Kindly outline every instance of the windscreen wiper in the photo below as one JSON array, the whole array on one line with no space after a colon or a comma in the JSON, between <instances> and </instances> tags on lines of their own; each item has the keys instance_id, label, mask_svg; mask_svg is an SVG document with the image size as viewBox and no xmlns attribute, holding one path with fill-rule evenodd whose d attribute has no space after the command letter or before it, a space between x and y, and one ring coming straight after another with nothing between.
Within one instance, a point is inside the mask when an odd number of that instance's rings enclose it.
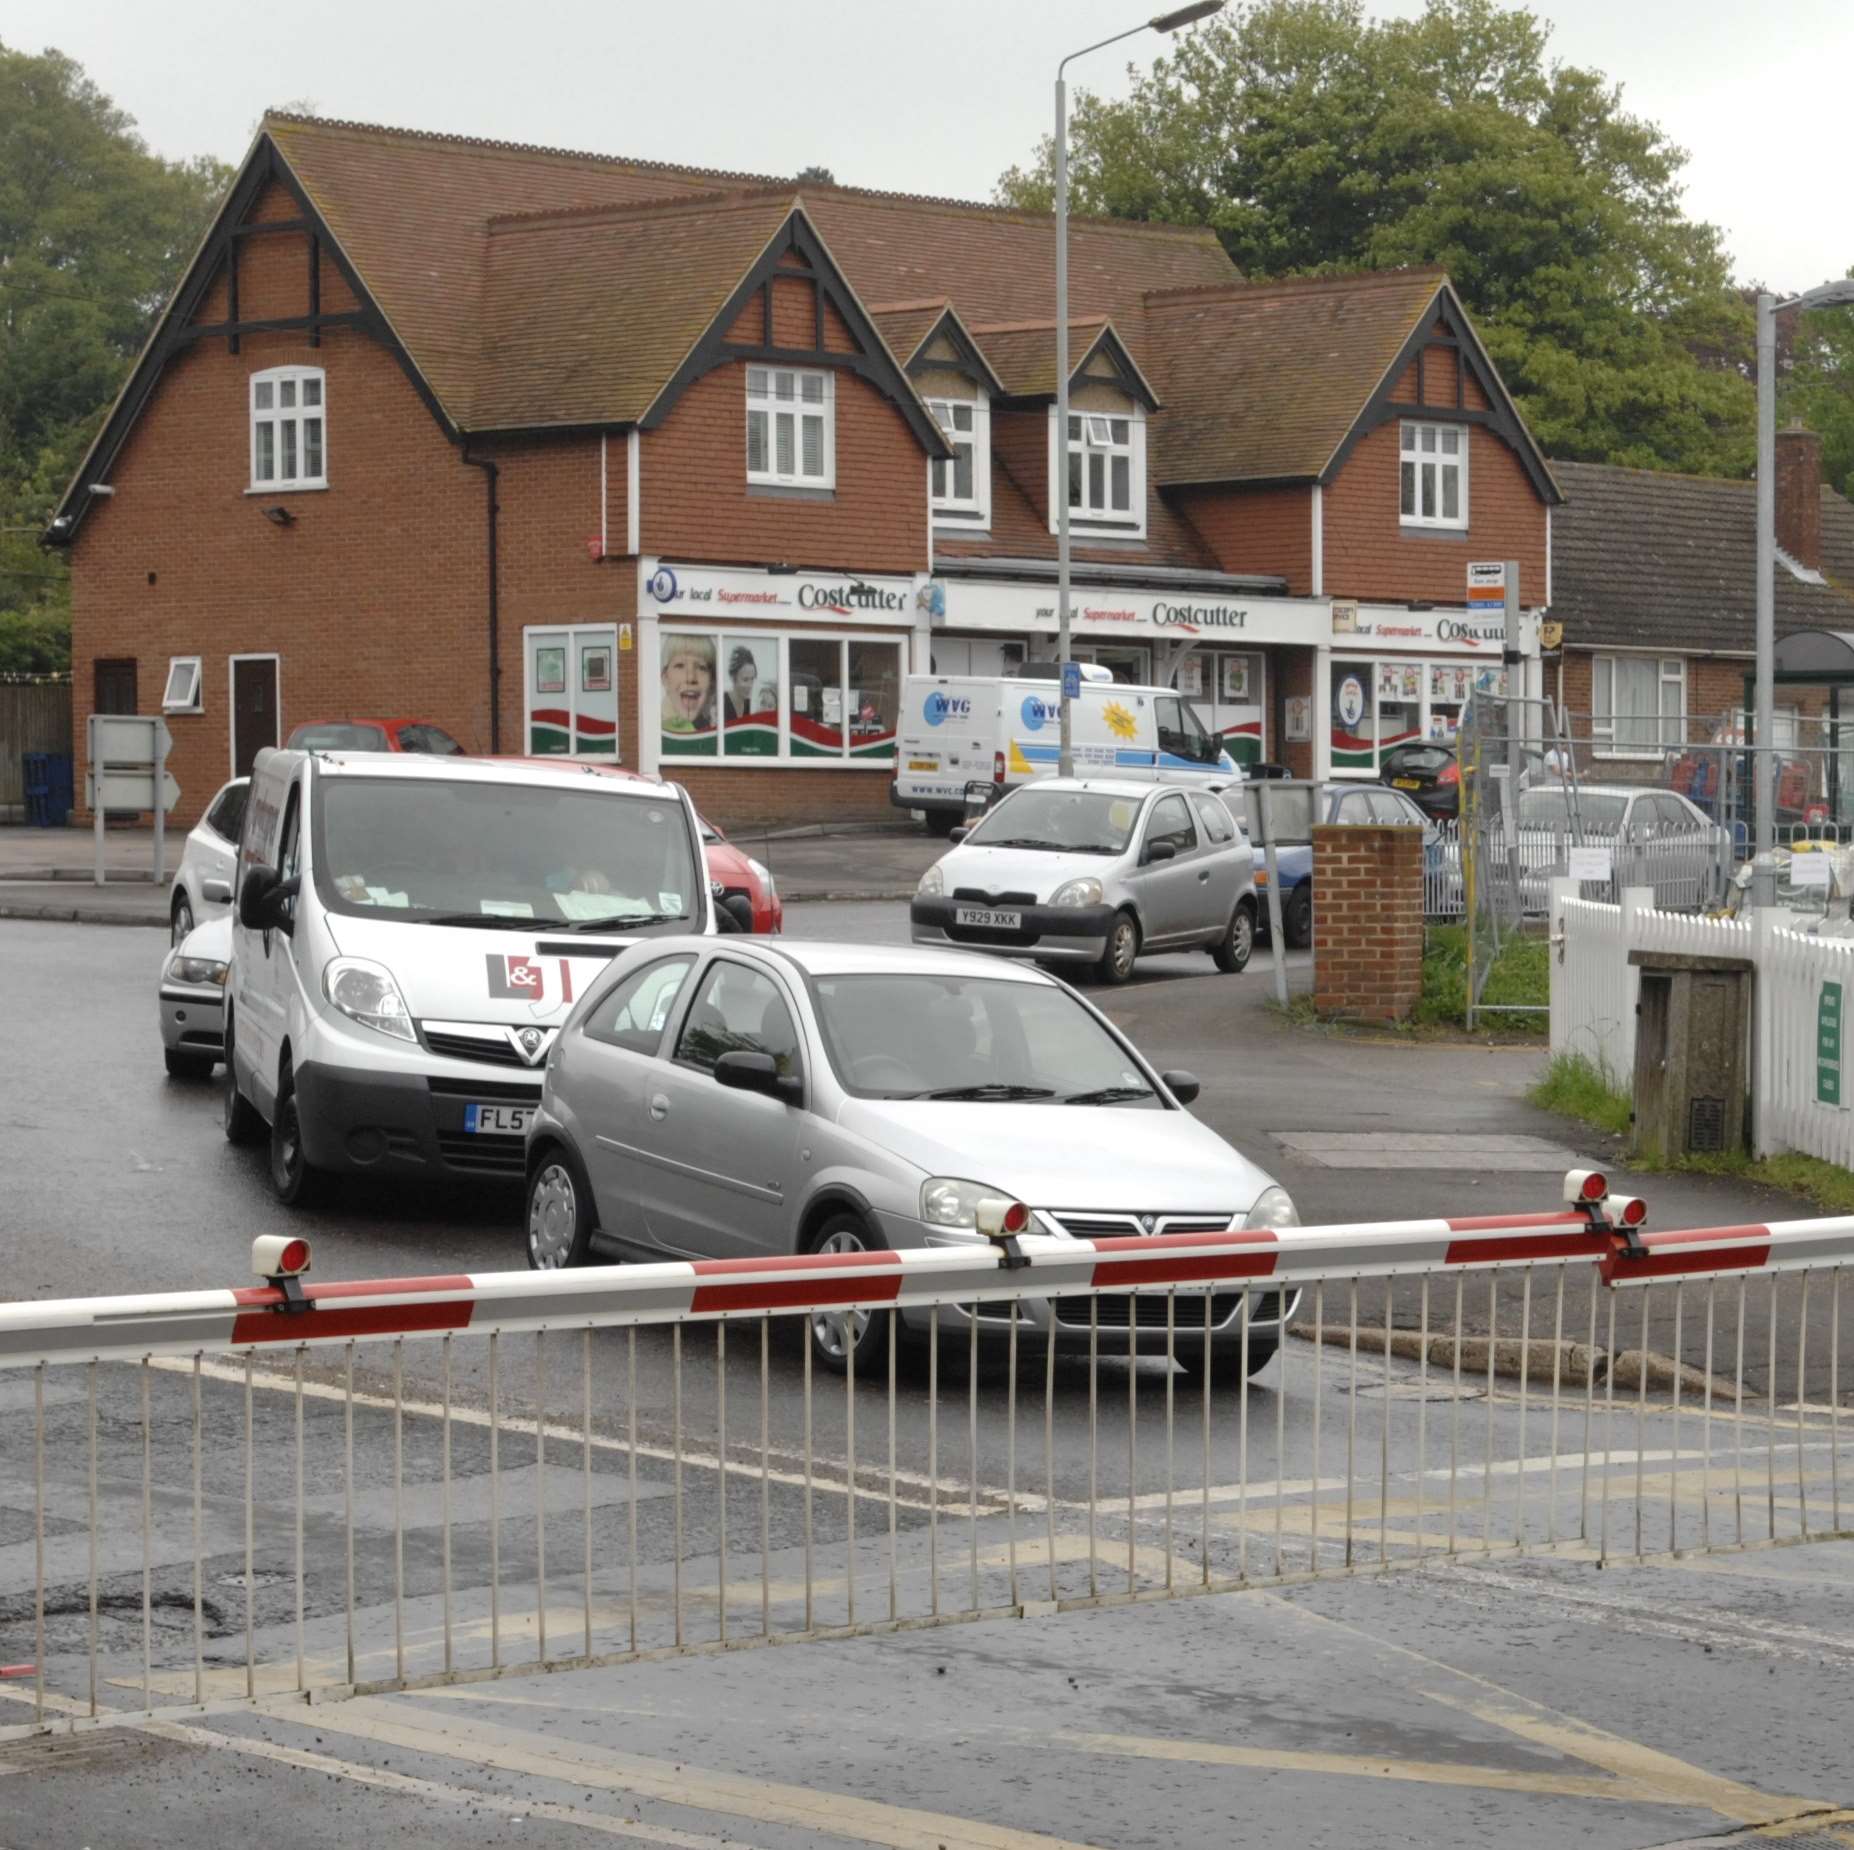
<instances>
[{"instance_id":1,"label":"windscreen wiper","mask_svg":"<svg viewBox=\"0 0 1854 1850\"><path fill-rule=\"evenodd\" d=\"M685 920L690 916L686 912L659 913L625 913L571 921L560 928L570 932L612 931Z\"/></svg>"},{"instance_id":2,"label":"windscreen wiper","mask_svg":"<svg viewBox=\"0 0 1854 1850\"><path fill-rule=\"evenodd\" d=\"M1104 1087L1065 1096L1062 1102L1066 1105L1102 1105L1156 1096L1152 1089L1144 1086L1121 1085Z\"/></svg>"},{"instance_id":3,"label":"windscreen wiper","mask_svg":"<svg viewBox=\"0 0 1854 1850\"><path fill-rule=\"evenodd\" d=\"M988 840L972 844L978 846L1012 848L1059 852L1068 852L1068 844L1037 838L1004 838L997 840Z\"/></svg>"},{"instance_id":4,"label":"windscreen wiper","mask_svg":"<svg viewBox=\"0 0 1854 1850\"><path fill-rule=\"evenodd\" d=\"M1054 1089L1018 1084L989 1082L918 1093L915 1097L941 1101L964 1100L980 1101L1013 1100L1055 1097Z\"/></svg>"},{"instance_id":5,"label":"windscreen wiper","mask_svg":"<svg viewBox=\"0 0 1854 1850\"><path fill-rule=\"evenodd\" d=\"M548 925L548 921L532 917L477 913L456 913L424 916L416 920L420 924L488 929L512 929L532 932ZM382 908L383 914L391 910Z\"/></svg>"}]
</instances>

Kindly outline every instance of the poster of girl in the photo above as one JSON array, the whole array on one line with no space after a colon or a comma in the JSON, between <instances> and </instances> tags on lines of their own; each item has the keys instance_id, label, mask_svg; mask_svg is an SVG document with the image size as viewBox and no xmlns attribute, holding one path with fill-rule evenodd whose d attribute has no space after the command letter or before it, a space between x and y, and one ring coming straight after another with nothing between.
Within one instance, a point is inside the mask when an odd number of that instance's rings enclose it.
<instances>
[{"instance_id":1,"label":"poster of girl","mask_svg":"<svg viewBox=\"0 0 1854 1850\"><path fill-rule=\"evenodd\" d=\"M676 740L686 751L693 742L691 735L706 735L706 749L712 750L712 737L715 729L716 651L712 637L664 633L661 637L661 727L667 745Z\"/></svg>"}]
</instances>

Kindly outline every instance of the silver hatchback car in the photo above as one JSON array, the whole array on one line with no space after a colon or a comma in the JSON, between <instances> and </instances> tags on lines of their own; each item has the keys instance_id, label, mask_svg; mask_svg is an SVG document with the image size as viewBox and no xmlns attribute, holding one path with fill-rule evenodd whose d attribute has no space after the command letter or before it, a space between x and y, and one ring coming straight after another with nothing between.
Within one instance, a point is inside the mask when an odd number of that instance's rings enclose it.
<instances>
[{"instance_id":1,"label":"silver hatchback car","mask_svg":"<svg viewBox=\"0 0 1854 1850\"><path fill-rule=\"evenodd\" d=\"M1199 1088L1190 1074L1159 1074L1102 1014L1043 971L954 952L748 939L655 939L624 952L574 1010L549 1056L541 1102L527 1134L526 1252L538 1270L609 1260L717 1258L978 1243L977 1203L998 1196L1029 1205L1039 1230L1063 1238L1298 1225L1289 1195L1184 1108ZM1150 1353L1166 1351L1166 1295L1035 1300L1021 1308L1018 1336L1086 1350L1093 1303L1101 1341ZM1251 1373L1273 1356L1287 1309L1276 1292L1213 1294L1208 1340L1196 1304L1176 1315L1175 1357L1190 1369L1237 1361L1247 1313ZM814 1352L833 1369L880 1334L873 1316L832 1312L809 1319ZM941 1308L941 1328L1006 1338L1009 1310ZM927 1312L903 1311L911 1334L925 1333Z\"/></svg>"},{"instance_id":2,"label":"silver hatchback car","mask_svg":"<svg viewBox=\"0 0 1854 1850\"><path fill-rule=\"evenodd\" d=\"M1250 845L1222 798L1212 790L1124 780L1053 778L1022 785L1008 795L922 876L909 913L915 943L962 947L1008 957L1088 967L1106 984L1125 983L1140 953L1207 948L1222 971L1239 973L1251 958L1258 916Z\"/></svg>"}]
</instances>

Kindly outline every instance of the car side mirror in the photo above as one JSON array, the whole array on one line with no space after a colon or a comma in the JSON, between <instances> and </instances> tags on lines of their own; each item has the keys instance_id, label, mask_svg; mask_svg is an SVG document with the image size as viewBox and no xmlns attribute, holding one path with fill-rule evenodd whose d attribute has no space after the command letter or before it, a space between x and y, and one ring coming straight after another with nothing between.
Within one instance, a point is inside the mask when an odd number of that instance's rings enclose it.
<instances>
[{"instance_id":1,"label":"car side mirror","mask_svg":"<svg viewBox=\"0 0 1854 1850\"><path fill-rule=\"evenodd\" d=\"M948 837L949 841L956 844L962 842L970 832L970 824L962 823L956 825L949 830Z\"/></svg>"},{"instance_id":2,"label":"car side mirror","mask_svg":"<svg viewBox=\"0 0 1854 1850\"><path fill-rule=\"evenodd\" d=\"M300 889L300 878L295 875L285 881L274 866L260 865L246 870L239 889L238 912L240 924L251 930L290 929L285 907Z\"/></svg>"},{"instance_id":3,"label":"car side mirror","mask_svg":"<svg viewBox=\"0 0 1854 1850\"><path fill-rule=\"evenodd\" d=\"M732 1050L719 1055L713 1070L715 1081L724 1088L755 1092L792 1104L800 1103L803 1095L802 1081L795 1076L780 1075L775 1057L759 1051Z\"/></svg>"},{"instance_id":4,"label":"car side mirror","mask_svg":"<svg viewBox=\"0 0 1854 1850\"><path fill-rule=\"evenodd\" d=\"M1142 860L1147 864L1154 864L1169 861L1175 857L1177 852L1175 844L1164 839L1148 843Z\"/></svg>"},{"instance_id":5,"label":"car side mirror","mask_svg":"<svg viewBox=\"0 0 1854 1850\"><path fill-rule=\"evenodd\" d=\"M1181 1105L1189 1105L1200 1096L1201 1084L1197 1076L1187 1071L1179 1070L1161 1073L1162 1082Z\"/></svg>"},{"instance_id":6,"label":"car side mirror","mask_svg":"<svg viewBox=\"0 0 1854 1850\"><path fill-rule=\"evenodd\" d=\"M207 879L202 882L202 897L206 902L214 904L224 904L229 903L231 896L230 882L216 879Z\"/></svg>"}]
</instances>

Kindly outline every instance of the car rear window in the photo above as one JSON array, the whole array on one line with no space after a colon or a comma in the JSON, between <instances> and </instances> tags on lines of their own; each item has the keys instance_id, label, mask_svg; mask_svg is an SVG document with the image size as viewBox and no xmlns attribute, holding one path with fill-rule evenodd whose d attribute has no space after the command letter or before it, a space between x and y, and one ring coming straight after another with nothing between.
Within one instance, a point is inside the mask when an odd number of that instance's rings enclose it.
<instances>
[{"instance_id":1,"label":"car rear window","mask_svg":"<svg viewBox=\"0 0 1854 1850\"><path fill-rule=\"evenodd\" d=\"M296 727L290 734L286 744L289 748L314 750L386 751L390 747L385 730L377 726L348 723L320 723Z\"/></svg>"}]
</instances>

